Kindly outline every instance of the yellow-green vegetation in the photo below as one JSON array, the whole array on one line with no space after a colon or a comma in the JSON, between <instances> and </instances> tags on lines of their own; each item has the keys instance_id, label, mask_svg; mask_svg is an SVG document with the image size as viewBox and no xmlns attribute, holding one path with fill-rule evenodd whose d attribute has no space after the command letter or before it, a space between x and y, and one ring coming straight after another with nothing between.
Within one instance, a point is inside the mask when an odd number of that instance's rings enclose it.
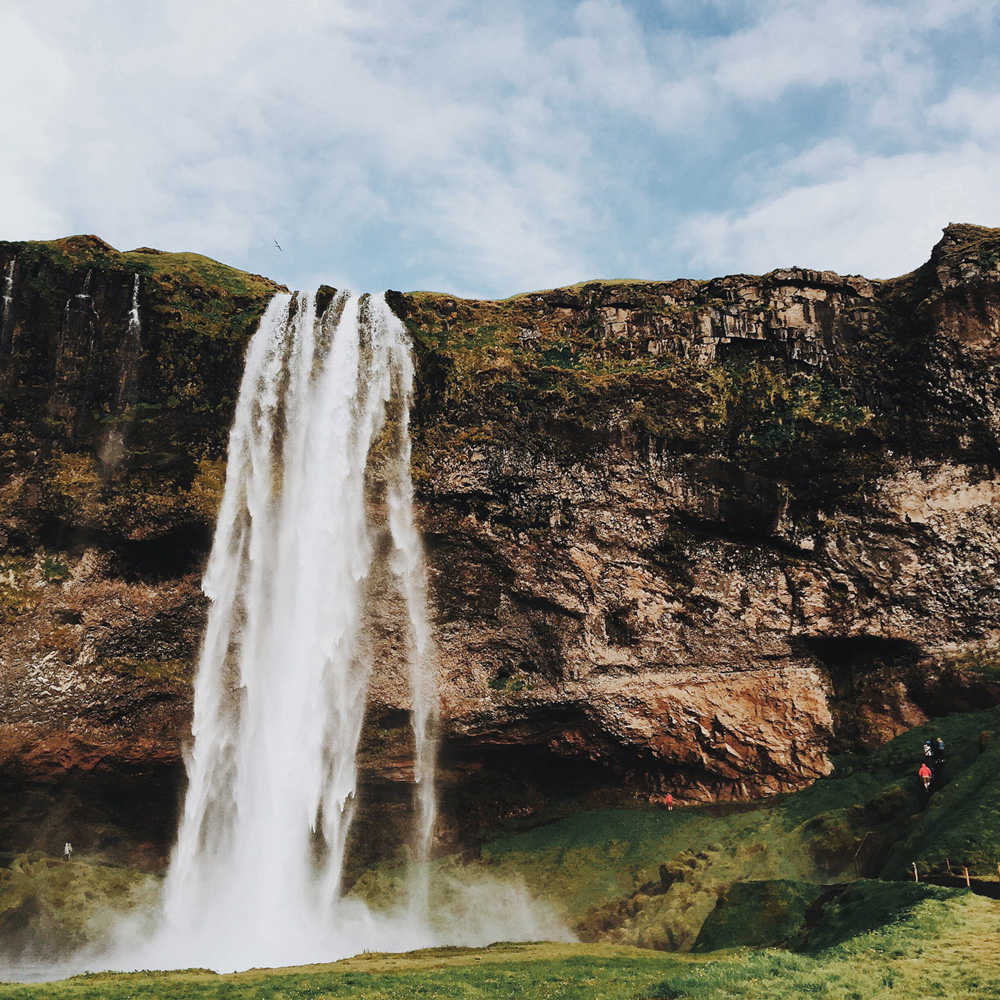
<instances>
[{"instance_id":1,"label":"yellow-green vegetation","mask_svg":"<svg viewBox=\"0 0 1000 1000\"><path fill-rule=\"evenodd\" d=\"M218 975L202 971L87 975L52 984L0 985L0 997L21 1000L131 1000L135 997L169 1000L270 1000L362 998L369 1000L408 1000L420 996L466 1000L524 997L541 1000L681 1000L796 1000L813 994L836 1000L921 1000L933 996L967 1000L994 1000L1000 987L1000 904L965 894L945 894L893 909L884 925L871 930L859 923L839 943L807 955L774 950L717 952L705 956L677 955L604 945L500 944L479 950L440 948L403 955L368 954L330 965Z\"/></svg>"},{"instance_id":2,"label":"yellow-green vegetation","mask_svg":"<svg viewBox=\"0 0 1000 1000\"><path fill-rule=\"evenodd\" d=\"M434 450L519 441L535 449L577 458L619 436L644 437L668 448L683 445L695 452L718 451L760 462L801 450L804 454L846 441L870 422L871 414L832 372L796 371L781 359L736 357L708 363L661 344L697 340L701 329L723 306L702 283L683 282L685 298L678 304L673 286L658 282L588 282L572 288L520 296L497 302L462 300L425 292L405 296L406 321L421 355L421 391L436 420L420 424L423 463ZM621 316L627 312L638 316L658 340L640 339L626 330Z\"/></svg>"},{"instance_id":3,"label":"yellow-green vegetation","mask_svg":"<svg viewBox=\"0 0 1000 1000\"><path fill-rule=\"evenodd\" d=\"M104 659L102 665L121 675L158 681L186 681L191 679L193 666L189 661L173 659L168 660L146 659L127 656Z\"/></svg>"},{"instance_id":4,"label":"yellow-green vegetation","mask_svg":"<svg viewBox=\"0 0 1000 1000\"><path fill-rule=\"evenodd\" d=\"M111 529L128 539L137 540L188 525L211 525L216 517L225 482L225 462L221 459L201 458L180 482L172 475L154 469L132 467L111 478L104 474L98 457L84 452L66 454L56 449L43 474L46 490L45 502L51 512L80 528L99 532Z\"/></svg>"},{"instance_id":5,"label":"yellow-green vegetation","mask_svg":"<svg viewBox=\"0 0 1000 1000\"><path fill-rule=\"evenodd\" d=\"M1000 739L984 739L983 734L1000 733L1000 708L977 713L957 714L913 730L865 757L839 759L834 773L801 792L760 803L756 808L681 807L672 811L644 808L583 811L527 831L495 838L482 846L479 860L469 864L456 857L438 861L439 869L453 878L490 876L506 881L519 881L586 939L673 950L689 950L718 899L737 883L783 880L816 885L852 881L860 875L906 878L914 861L923 874L943 871L946 858L981 875L995 872L1000 858ZM940 734L949 748L944 787L923 804L915 781L925 738ZM406 867L386 865L364 874L353 890L376 907L390 904L406 882Z\"/></svg>"},{"instance_id":6,"label":"yellow-green vegetation","mask_svg":"<svg viewBox=\"0 0 1000 1000\"><path fill-rule=\"evenodd\" d=\"M11 624L23 612L34 606L41 597L38 588L34 586L33 566L30 560L25 557L11 554L2 554L0 558L0 624Z\"/></svg>"},{"instance_id":7,"label":"yellow-green vegetation","mask_svg":"<svg viewBox=\"0 0 1000 1000\"><path fill-rule=\"evenodd\" d=\"M159 252L147 248L121 253L92 235L45 242L0 243L0 259L16 260L14 293L8 322L9 356L0 377L0 473L5 480L4 507L14 519L8 535L14 547L24 547L62 523L114 539L137 541L188 534L187 545L202 544L217 509L219 465L224 462L227 433L240 381L244 348L269 300L281 287L268 279L240 271L196 254ZM130 333L129 320L137 280L140 328Z\"/></svg>"},{"instance_id":8,"label":"yellow-green vegetation","mask_svg":"<svg viewBox=\"0 0 1000 1000\"><path fill-rule=\"evenodd\" d=\"M73 952L82 946L100 943L122 915L135 911L143 912L151 908L159 883L157 877L132 869L115 867L88 860L67 861L34 853L15 857L7 869L0 869L0 937L5 955L37 957L50 961Z\"/></svg>"}]
</instances>

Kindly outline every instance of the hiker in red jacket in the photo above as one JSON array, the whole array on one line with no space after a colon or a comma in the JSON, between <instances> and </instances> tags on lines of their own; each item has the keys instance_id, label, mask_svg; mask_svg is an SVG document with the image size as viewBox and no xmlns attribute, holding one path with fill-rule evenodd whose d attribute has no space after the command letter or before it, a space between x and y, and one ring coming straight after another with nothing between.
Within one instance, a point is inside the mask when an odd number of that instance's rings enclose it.
<instances>
[{"instance_id":1,"label":"hiker in red jacket","mask_svg":"<svg viewBox=\"0 0 1000 1000\"><path fill-rule=\"evenodd\" d=\"M926 763L923 763L918 771L918 774L922 781L925 790L929 790L930 788L933 773Z\"/></svg>"},{"instance_id":2,"label":"hiker in red jacket","mask_svg":"<svg viewBox=\"0 0 1000 1000\"><path fill-rule=\"evenodd\" d=\"M673 807L673 798L672 794L668 792L665 797L664 801L668 809L668 811L672 811Z\"/></svg>"}]
</instances>

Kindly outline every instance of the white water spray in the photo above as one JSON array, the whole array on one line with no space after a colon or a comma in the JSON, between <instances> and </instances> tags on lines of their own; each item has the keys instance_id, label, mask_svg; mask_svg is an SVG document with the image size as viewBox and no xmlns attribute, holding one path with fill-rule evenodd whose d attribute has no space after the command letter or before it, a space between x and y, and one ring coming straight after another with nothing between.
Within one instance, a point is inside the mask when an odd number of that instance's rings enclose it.
<instances>
[{"instance_id":1,"label":"white water spray","mask_svg":"<svg viewBox=\"0 0 1000 1000\"><path fill-rule=\"evenodd\" d=\"M427 943L427 914L408 913L394 929L339 893L343 861L356 791L356 758L372 661L363 646L364 583L373 566L374 547L364 498L369 449L384 427L394 442L386 473L393 552L391 563L408 610L420 852L426 855L434 818L433 724L436 705L421 545L414 525L407 428L414 367L405 330L380 297L357 298L342 292L319 317L312 297L279 295L272 301L250 346L229 447L227 481L203 588L212 601L195 688L194 746L189 764L189 790L165 890L164 925L151 950L158 964L233 968L329 960L376 945L397 947ZM388 404L393 403L397 427L385 428Z\"/></svg>"}]
</instances>

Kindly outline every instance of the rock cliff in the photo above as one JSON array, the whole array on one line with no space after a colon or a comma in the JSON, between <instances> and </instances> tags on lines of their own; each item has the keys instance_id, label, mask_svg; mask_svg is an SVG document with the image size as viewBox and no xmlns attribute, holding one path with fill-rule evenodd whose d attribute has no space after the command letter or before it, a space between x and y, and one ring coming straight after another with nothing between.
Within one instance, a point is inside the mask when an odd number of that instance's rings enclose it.
<instances>
[{"instance_id":1,"label":"rock cliff","mask_svg":"<svg viewBox=\"0 0 1000 1000\"><path fill-rule=\"evenodd\" d=\"M390 292L390 304L411 330L419 361L413 466L431 573L442 702L443 837L459 837L543 811L555 797L600 802L631 795L727 800L798 788L828 770L831 751L869 747L931 716L1000 698L1000 603L997 592L1000 396L1000 231L954 224L918 272L885 282L796 269L702 282L595 282L493 302ZM5 788L0 847L57 846L70 826L80 846L156 865L170 842L190 718L190 675L205 609L197 584L224 475L224 445L247 338L276 285L196 256L115 251L92 236L46 244L0 243L4 293L0 342L0 615L0 782ZM406 809L412 752L393 642L399 609L377 600L379 667L364 741L363 782L370 822L359 827L354 851L359 863L394 846L394 818Z\"/></svg>"}]
</instances>

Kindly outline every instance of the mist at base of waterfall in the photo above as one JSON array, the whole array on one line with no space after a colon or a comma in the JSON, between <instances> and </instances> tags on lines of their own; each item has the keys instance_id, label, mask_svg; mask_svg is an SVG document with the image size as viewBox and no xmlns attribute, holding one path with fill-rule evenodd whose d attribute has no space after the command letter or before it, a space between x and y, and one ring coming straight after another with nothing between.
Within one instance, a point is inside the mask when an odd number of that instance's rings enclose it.
<instances>
[{"instance_id":1,"label":"mist at base of waterfall","mask_svg":"<svg viewBox=\"0 0 1000 1000\"><path fill-rule=\"evenodd\" d=\"M523 884L497 879L475 867L466 867L447 860L424 866L411 865L393 869L392 878L408 884L425 883L427 906L415 911L402 892L395 891L396 905L378 907L350 894L338 901L334 911L321 927L298 922L294 925L272 924L265 944L240 935L234 927L219 926L206 934L204 928L185 934L164 926L162 887L145 883L136 890L130 911L96 907L82 924L92 943L56 959L44 957L45 938L38 940L39 951L17 959L0 959L0 980L22 982L56 981L83 973L204 968L221 973L258 968L280 968L333 962L365 952L397 953L438 946L483 947L501 941L575 941L575 937L551 907L532 898Z\"/></svg>"}]
</instances>

